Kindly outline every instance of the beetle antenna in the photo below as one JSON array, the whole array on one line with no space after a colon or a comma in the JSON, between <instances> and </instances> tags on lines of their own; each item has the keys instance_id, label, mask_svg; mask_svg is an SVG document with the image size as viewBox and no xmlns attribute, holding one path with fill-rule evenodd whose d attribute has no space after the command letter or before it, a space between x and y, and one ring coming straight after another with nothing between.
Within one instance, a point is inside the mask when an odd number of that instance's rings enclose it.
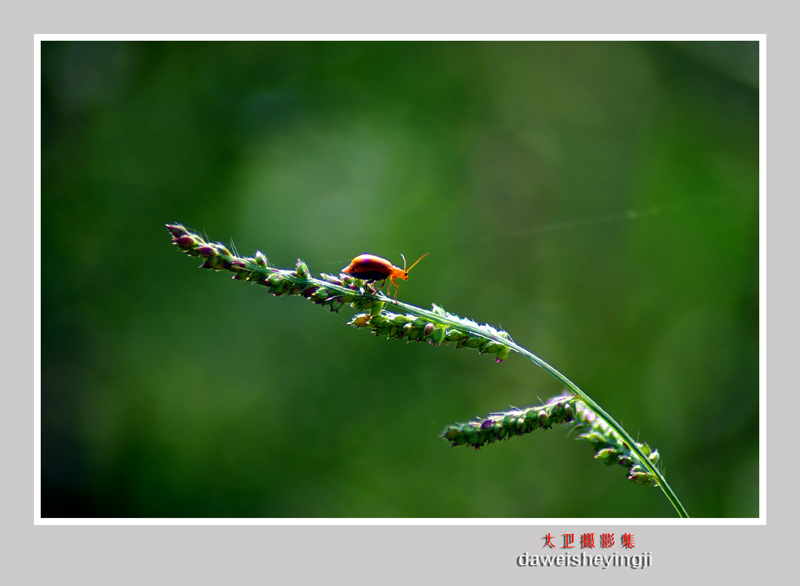
<instances>
[{"instance_id":1,"label":"beetle antenna","mask_svg":"<svg viewBox=\"0 0 800 586\"><path fill-rule=\"evenodd\" d=\"M404 260L404 272L408 272L416 266L422 259L430 253L425 253L409 268L406 271L405 266L405 257Z\"/></svg>"}]
</instances>

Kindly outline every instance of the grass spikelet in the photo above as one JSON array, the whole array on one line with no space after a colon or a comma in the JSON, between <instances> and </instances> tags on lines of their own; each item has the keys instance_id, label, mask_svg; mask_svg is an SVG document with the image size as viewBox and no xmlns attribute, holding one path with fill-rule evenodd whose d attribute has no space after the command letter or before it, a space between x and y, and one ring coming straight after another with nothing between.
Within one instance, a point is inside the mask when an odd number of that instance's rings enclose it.
<instances>
[{"instance_id":1,"label":"grass spikelet","mask_svg":"<svg viewBox=\"0 0 800 586\"><path fill-rule=\"evenodd\" d=\"M456 348L471 348L494 357L501 364L513 350L545 370L566 387L564 394L538 406L490 414L486 417L447 426L439 436L454 446L468 445L478 449L487 444L528 434L538 429L545 430L557 425L573 425L582 439L594 444L595 458L608 465L619 464L628 469L628 479L643 485L660 487L682 518L689 516L657 465L661 456L646 444L634 441L630 434L595 401L565 376L539 357L513 341L507 332L448 312L435 304L428 310L404 303L386 295L372 283L355 278L344 272L338 275L322 274L317 279L300 258L293 269L278 269L271 266L266 256L258 250L253 257L241 257L220 243L211 243L179 224L166 224L174 246L189 256L202 260L201 268L231 272L233 279L260 285L275 296L297 295L337 313L346 304L357 312L348 323L354 328L370 329L375 336L430 344L436 346L452 344Z\"/></svg>"}]
</instances>

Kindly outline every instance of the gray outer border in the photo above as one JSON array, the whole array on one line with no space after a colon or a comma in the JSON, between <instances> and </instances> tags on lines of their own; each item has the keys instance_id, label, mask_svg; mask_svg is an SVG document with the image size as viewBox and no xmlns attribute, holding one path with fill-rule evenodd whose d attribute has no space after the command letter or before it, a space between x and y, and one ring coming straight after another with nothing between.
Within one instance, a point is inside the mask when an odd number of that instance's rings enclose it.
<instances>
[{"instance_id":1,"label":"gray outer border","mask_svg":"<svg viewBox=\"0 0 800 586\"><path fill-rule=\"evenodd\" d=\"M378 580L384 583L521 580L535 581L543 571L547 578L586 579L588 571L602 583L712 576L718 581L755 577L789 566L787 517L782 513L792 482L771 482L772 522L767 525L630 525L614 521L569 525L560 522L531 525L309 526L34 526L30 516L33 474L32 449L8 453L12 466L4 478L22 481L4 483L7 534L4 576L25 578L24 583L56 582L73 577L85 584L168 582L212 583L280 579L305 584L315 579ZM781 193L783 158L796 158L796 148L783 137L792 92L780 72L791 71L791 13L783 8L769 11L769 3L759 3L760 13L737 13L719 3L686 2L644 7L641 3L584 3L527 7L523 12L510 3L491 4L491 13L479 14L463 4L405 3L401 12L370 3L331 4L227 7L225 14L217 14L219 6L205 12L148 1L114 7L101 2L38 3L10 8L4 37L5 112L13 114L3 142L11 185L6 181L5 212L13 219L6 242L31 245L30 226L33 138L27 113L31 112L33 33L42 33L336 33L578 33L768 33L771 77L769 111L774 120L770 181L773 194ZM518 568L514 562L519 553L536 551L545 533L634 533L639 552L653 551L653 564L644 575L628 569ZM21 310L5 314L12 322L14 344L5 343L4 363L31 367L4 369L12 423L4 427L5 446L20 445L19 437L31 437L31 390L33 331ZM7 307L32 307L34 263L16 262L7 272L18 286L3 288ZM776 419L788 418L794 393L787 392L780 410L772 413L769 445L778 450L788 449L790 424ZM791 229L775 228L772 240L774 255L791 254ZM770 299L795 291L790 263L790 271L778 275ZM776 343L771 380L774 388L790 389L781 376L781 348ZM792 219L780 196L773 197L773 218ZM264 30L252 31L252 22L264 22ZM245 14L259 14L261 19L241 18Z\"/></svg>"}]
</instances>

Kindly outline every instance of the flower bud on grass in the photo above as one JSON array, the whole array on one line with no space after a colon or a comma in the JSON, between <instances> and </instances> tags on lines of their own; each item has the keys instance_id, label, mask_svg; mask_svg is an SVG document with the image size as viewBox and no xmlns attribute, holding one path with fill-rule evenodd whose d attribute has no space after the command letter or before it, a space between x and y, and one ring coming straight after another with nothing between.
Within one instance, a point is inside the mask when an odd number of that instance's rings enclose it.
<instances>
[{"instance_id":1,"label":"flower bud on grass","mask_svg":"<svg viewBox=\"0 0 800 586\"><path fill-rule=\"evenodd\" d=\"M578 439L586 440L594 445L595 457L608 466L619 464L629 470L628 479L646 486L658 486L657 479L637 462L637 457L627 446L624 441L575 396L566 392L553 398L543 405L491 414L485 418L449 425L441 432L440 437L449 442L452 447L466 445L479 449L484 445L530 433L538 429L546 430L557 425L564 425L579 432ZM645 444L636 444L654 465L658 460L658 452Z\"/></svg>"},{"instance_id":2,"label":"flower bud on grass","mask_svg":"<svg viewBox=\"0 0 800 586\"><path fill-rule=\"evenodd\" d=\"M348 323L354 327L361 328L368 327L372 329L374 335L419 342L427 341L437 345L457 340L455 348L479 348L484 353L508 356L508 347L504 345L472 335L464 331L452 329L447 332L445 326L419 317L385 311L376 315L362 313L354 316ZM435 314L432 319L437 319Z\"/></svg>"}]
</instances>

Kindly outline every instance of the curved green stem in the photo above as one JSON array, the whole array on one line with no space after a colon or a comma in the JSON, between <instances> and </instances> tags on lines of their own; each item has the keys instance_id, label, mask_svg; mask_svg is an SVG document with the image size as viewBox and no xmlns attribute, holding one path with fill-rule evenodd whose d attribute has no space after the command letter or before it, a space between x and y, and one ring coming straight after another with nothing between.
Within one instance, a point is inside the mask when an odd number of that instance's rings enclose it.
<instances>
[{"instance_id":1,"label":"curved green stem","mask_svg":"<svg viewBox=\"0 0 800 586\"><path fill-rule=\"evenodd\" d=\"M434 305L434 312L398 301L382 292L347 286L340 278L323 275L327 280L313 278L304 262L298 259L296 270L283 270L270 267L265 256L259 252L252 258L241 258L232 254L223 245L206 243L199 235L191 233L180 225L166 225L173 237L173 243L188 255L204 258L203 268L232 271L235 279L257 282L268 287L276 295L296 294L305 296L319 304L329 304L333 310L347 303L358 309L369 309L370 314L363 314L369 319L375 319L382 314L383 305L393 305L418 318L452 329L456 335L465 336L464 331L472 335L468 338L454 338L463 341L476 341L480 344L482 339L497 352L497 362L506 356L509 350L514 350L545 370L560 382L626 443L639 465L649 472L682 518L688 518L688 514L661 472L622 426L618 423L590 397L565 376L542 359L514 342L506 333L448 313ZM443 329L438 331L442 338L445 334ZM480 346L481 350L491 351L484 346Z\"/></svg>"},{"instance_id":2,"label":"curved green stem","mask_svg":"<svg viewBox=\"0 0 800 586\"><path fill-rule=\"evenodd\" d=\"M479 328L475 328L419 308L391 299L385 295L381 295L381 301L395 305L410 313L418 316L436 320L463 329L469 330L476 334L493 340L506 346L529 359L535 364L545 370L569 389L573 394L577 396L608 425L616 433L627 443L629 448L636 454L642 465L658 480L658 484L681 518L689 518L688 513L666 480L663 474L642 451L625 429L596 402L563 374L546 362L531 352L512 341Z\"/></svg>"},{"instance_id":3,"label":"curved green stem","mask_svg":"<svg viewBox=\"0 0 800 586\"><path fill-rule=\"evenodd\" d=\"M689 518L688 513L666 480L662 472L651 461L625 429L595 401L562 373L536 355L511 340L488 328L470 324L467 320L456 320L444 315L398 301L378 290L372 298L385 304L395 306L410 314L457 329L466 331L506 346L527 358L554 377L583 402L618 435L620 436L637 458L641 466L656 478L657 483L681 518ZM307 284L313 283L344 294L353 295L352 289L310 277L299 277L291 271L286 271L286 278L294 282Z\"/></svg>"}]
</instances>

